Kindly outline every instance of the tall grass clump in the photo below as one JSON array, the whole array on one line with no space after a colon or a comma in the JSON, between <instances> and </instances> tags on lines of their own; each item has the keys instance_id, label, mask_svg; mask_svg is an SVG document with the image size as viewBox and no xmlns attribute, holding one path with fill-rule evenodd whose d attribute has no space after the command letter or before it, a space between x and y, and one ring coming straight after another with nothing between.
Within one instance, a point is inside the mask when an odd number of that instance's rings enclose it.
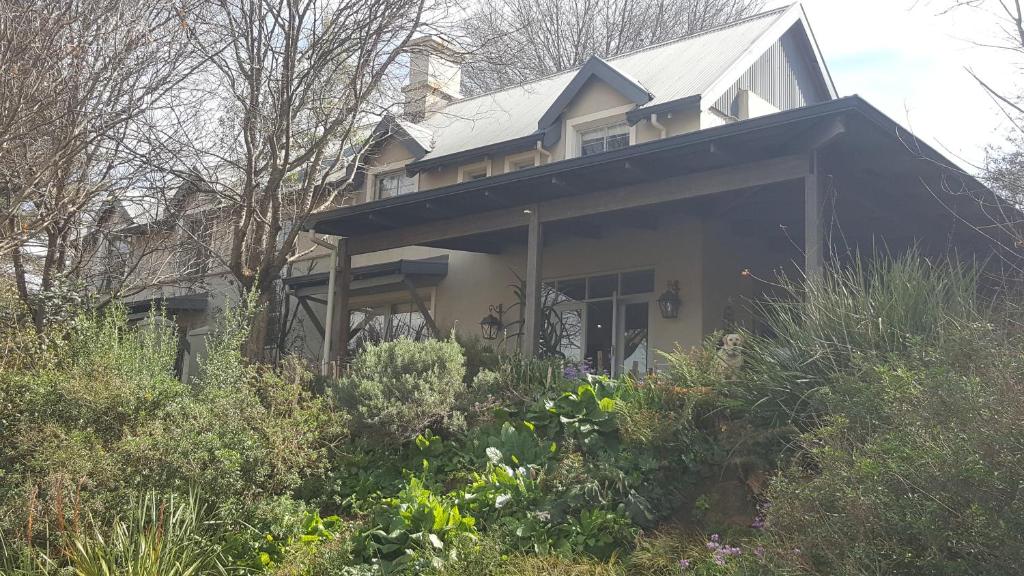
<instances>
[{"instance_id":1,"label":"tall grass clump","mask_svg":"<svg viewBox=\"0 0 1024 576\"><path fill-rule=\"evenodd\" d=\"M849 376L865 358L896 358L911 354L919 343L940 344L955 338L966 328L986 323L994 304L979 295L980 270L976 266L952 261L933 262L911 252L897 257L880 256L867 260L857 257L847 266L833 266L820 278L801 281L780 278L781 296L754 305L764 324L767 337L750 337L745 345L747 370L734 391L757 403L775 417L804 423L826 410L830 388L827 384L838 376Z\"/></svg>"}]
</instances>

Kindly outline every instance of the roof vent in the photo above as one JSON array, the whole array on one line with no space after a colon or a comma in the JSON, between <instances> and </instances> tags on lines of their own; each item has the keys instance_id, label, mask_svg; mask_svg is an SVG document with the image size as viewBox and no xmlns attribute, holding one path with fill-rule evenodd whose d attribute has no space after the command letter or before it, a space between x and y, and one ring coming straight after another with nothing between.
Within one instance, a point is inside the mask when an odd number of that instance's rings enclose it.
<instances>
[{"instance_id":1,"label":"roof vent","mask_svg":"<svg viewBox=\"0 0 1024 576\"><path fill-rule=\"evenodd\" d=\"M445 107L449 102L461 98L461 72L462 56L453 45L436 36L419 37L409 42L407 49L409 56L409 83L402 89L405 94L404 118L413 122L419 122L428 115Z\"/></svg>"}]
</instances>

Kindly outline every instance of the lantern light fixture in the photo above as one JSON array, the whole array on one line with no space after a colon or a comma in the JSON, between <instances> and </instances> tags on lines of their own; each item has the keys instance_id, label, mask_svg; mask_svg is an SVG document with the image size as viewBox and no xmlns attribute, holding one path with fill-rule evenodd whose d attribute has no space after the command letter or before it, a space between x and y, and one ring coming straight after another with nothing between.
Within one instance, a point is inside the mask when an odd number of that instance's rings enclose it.
<instances>
[{"instance_id":1,"label":"lantern light fixture","mask_svg":"<svg viewBox=\"0 0 1024 576\"><path fill-rule=\"evenodd\" d=\"M682 301L679 295L679 285L678 281L670 281L665 292L664 291L657 301L661 314L662 318L667 319L673 319L678 318L680 308L681 308Z\"/></svg>"},{"instance_id":2,"label":"lantern light fixture","mask_svg":"<svg viewBox=\"0 0 1024 576\"><path fill-rule=\"evenodd\" d=\"M482 336L484 340L492 341L497 339L499 333L504 327L502 319L504 310L503 305L499 304L496 306L493 305L489 306L489 312L480 322L482 332Z\"/></svg>"}]
</instances>

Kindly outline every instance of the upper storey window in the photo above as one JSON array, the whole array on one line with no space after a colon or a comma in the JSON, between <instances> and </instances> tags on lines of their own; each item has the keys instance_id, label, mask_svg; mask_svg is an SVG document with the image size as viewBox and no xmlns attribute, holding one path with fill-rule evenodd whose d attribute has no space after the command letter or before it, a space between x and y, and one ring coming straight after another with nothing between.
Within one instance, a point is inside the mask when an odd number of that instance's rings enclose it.
<instances>
[{"instance_id":1,"label":"upper storey window","mask_svg":"<svg viewBox=\"0 0 1024 576\"><path fill-rule=\"evenodd\" d=\"M587 156L613 150L624 148L630 144L629 125L623 122L585 130L579 132L579 144L580 156Z\"/></svg>"},{"instance_id":2,"label":"upper storey window","mask_svg":"<svg viewBox=\"0 0 1024 576\"><path fill-rule=\"evenodd\" d=\"M378 174L375 179L376 185L376 199L383 199L405 194L416 191L416 182L415 178L409 177L404 168L402 169Z\"/></svg>"}]
</instances>

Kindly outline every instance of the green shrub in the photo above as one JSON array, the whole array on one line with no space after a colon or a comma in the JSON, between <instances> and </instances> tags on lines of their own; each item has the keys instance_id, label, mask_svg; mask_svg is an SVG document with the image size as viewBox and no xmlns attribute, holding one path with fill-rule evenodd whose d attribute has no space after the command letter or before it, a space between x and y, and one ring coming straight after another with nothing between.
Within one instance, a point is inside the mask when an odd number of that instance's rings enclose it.
<instances>
[{"instance_id":1,"label":"green shrub","mask_svg":"<svg viewBox=\"0 0 1024 576\"><path fill-rule=\"evenodd\" d=\"M288 493L324 468L326 445L344 431L341 422L329 404L306 393L306 374L294 366L278 374L263 368L245 365L235 347L213 344L199 380L192 386L182 384L173 374L176 340L172 331L154 325L141 331L128 326L123 311L114 309L104 314L85 314L62 328L61 338L47 338L34 365L0 371L0 400L11 409L0 411L4 432L0 437L0 524L0 531L23 533L34 513L33 536L45 541L47 524L72 524L73 516L94 518L102 525L125 512L133 494L153 490L161 494L186 494L192 489L217 496L220 506L238 513L262 499ZM242 321L218 331L224 342L237 342L246 325Z\"/></svg>"},{"instance_id":2,"label":"green shrub","mask_svg":"<svg viewBox=\"0 0 1024 576\"><path fill-rule=\"evenodd\" d=\"M453 420L457 397L465 388L463 381L465 370L461 348L453 341L430 340L423 342L400 339L395 341L369 345L355 359L347 372L336 386L335 394L338 405L351 412L354 422L366 436L378 442L382 440L398 443L411 440L419 433L428 428L439 428L447 423L459 427L457 417Z\"/></svg>"},{"instance_id":3,"label":"green shrub","mask_svg":"<svg viewBox=\"0 0 1024 576\"><path fill-rule=\"evenodd\" d=\"M779 564L801 566L832 574L861 574L882 565L886 574L1009 574L1024 564L1024 500L1019 493L1024 480L1024 433L1020 429L1024 408L1019 399L1019 384L1013 389L957 374L940 365L920 367L884 365L862 372L856 389L844 399L849 402L868 401L876 414L865 420L860 405L848 411L858 419L851 421L837 403L827 424L802 437L802 459L786 469L770 490L769 535L778 550L801 549L802 559L778 554Z\"/></svg>"}]
</instances>

